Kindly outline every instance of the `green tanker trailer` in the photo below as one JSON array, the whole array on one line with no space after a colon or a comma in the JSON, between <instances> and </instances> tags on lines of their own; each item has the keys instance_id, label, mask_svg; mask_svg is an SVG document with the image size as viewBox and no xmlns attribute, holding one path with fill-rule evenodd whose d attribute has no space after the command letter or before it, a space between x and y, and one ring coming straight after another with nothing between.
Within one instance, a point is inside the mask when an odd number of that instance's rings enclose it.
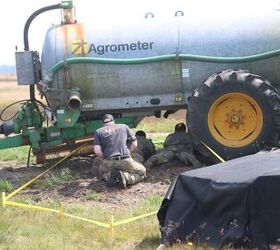
<instances>
[{"instance_id":1,"label":"green tanker trailer","mask_svg":"<svg viewBox=\"0 0 280 250\"><path fill-rule=\"evenodd\" d=\"M181 9L166 18L158 18L152 13L148 13L140 19L126 21L98 22L78 23L75 18L71 0L59 4L45 7L33 13L27 21L24 30L24 51L16 53L16 62L18 85L30 85L30 98L21 109L12 122L0 124L0 133L7 135L0 141L0 149L26 145L30 145L38 161L44 161L47 153L76 148L80 139L91 138L96 129L101 126L100 119L104 113L112 113L119 122L125 123L134 128L146 116L160 116L164 110L164 117L181 109L187 109L187 122L190 133L225 159L229 159L257 152L266 145L272 146L277 144L279 138L280 118L280 104L279 93L280 73L279 69L280 53L280 31L278 27L280 20L280 12L272 10L261 15L250 12L245 15L223 15L223 19L211 14L202 18L197 15L185 15L185 10ZM46 35L41 56L29 48L28 33L29 27L34 18L42 13L54 9L61 9L64 17L60 24L51 26ZM46 101L45 104L35 99L35 86ZM47 115L50 125L46 126L43 121Z\"/></svg>"}]
</instances>

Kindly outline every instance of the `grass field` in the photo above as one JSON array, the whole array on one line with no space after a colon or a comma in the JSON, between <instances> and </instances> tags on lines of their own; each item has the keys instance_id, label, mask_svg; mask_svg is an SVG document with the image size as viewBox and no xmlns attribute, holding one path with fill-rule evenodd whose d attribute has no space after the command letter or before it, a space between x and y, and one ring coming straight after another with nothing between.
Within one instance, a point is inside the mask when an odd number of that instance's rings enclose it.
<instances>
[{"instance_id":1,"label":"grass field","mask_svg":"<svg viewBox=\"0 0 280 250\"><path fill-rule=\"evenodd\" d=\"M27 86L18 86L16 82L17 81L2 81L4 80L0 81L0 113L7 106L17 101L23 100L29 98L29 87ZM19 108L19 104L15 105L10 108L3 114L3 118L5 119L9 119L18 109Z\"/></svg>"},{"instance_id":2,"label":"grass field","mask_svg":"<svg viewBox=\"0 0 280 250\"><path fill-rule=\"evenodd\" d=\"M132 223L122 225L115 228L114 235L111 234L110 229L100 227L80 221L66 218L62 221L56 215L38 212L30 210L23 210L12 208L0 208L1 215L0 220L0 249L12 249L16 250L21 249L98 249L155 249L159 246L160 235L156 216L148 217ZM152 210L157 210L161 201L161 197L151 197L134 209L114 211L115 221L136 216ZM70 205L66 210L67 212L108 223L110 220L109 212L97 207L86 207L74 205ZM194 249L192 246L185 245L171 247L170 249ZM58 205L57 200L43 204L44 206L57 207Z\"/></svg>"},{"instance_id":3,"label":"grass field","mask_svg":"<svg viewBox=\"0 0 280 250\"><path fill-rule=\"evenodd\" d=\"M21 164L27 162L27 157L29 149L29 146L24 146L22 147L7 149L0 150L0 157L1 161L13 161L16 165L16 163ZM31 163L35 163L35 158L32 153L31 156Z\"/></svg>"},{"instance_id":4,"label":"grass field","mask_svg":"<svg viewBox=\"0 0 280 250\"><path fill-rule=\"evenodd\" d=\"M30 210L24 210L7 207L1 209L0 226L0 249L135 249L155 249L159 243L159 233L157 220L155 216L147 218L128 224L117 227L113 239L109 229L104 228L88 223L69 218L65 218L62 223L55 214L42 213ZM110 214L101 207L86 207L79 205L71 204L66 207L66 212L106 223L110 222ZM136 208L118 211L114 211L114 217L115 221L136 216L150 211L157 210L161 201L161 197L151 197ZM38 205L55 208L59 206L59 200L35 204ZM17 200L24 200L24 197L18 197Z\"/></svg>"}]
</instances>

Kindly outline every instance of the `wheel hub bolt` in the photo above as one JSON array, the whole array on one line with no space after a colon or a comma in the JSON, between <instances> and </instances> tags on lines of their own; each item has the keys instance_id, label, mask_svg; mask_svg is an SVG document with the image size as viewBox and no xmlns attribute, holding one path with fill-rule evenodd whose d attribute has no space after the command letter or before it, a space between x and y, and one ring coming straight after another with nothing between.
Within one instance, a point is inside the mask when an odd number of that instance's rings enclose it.
<instances>
[{"instance_id":1,"label":"wheel hub bolt","mask_svg":"<svg viewBox=\"0 0 280 250\"><path fill-rule=\"evenodd\" d=\"M231 122L235 124L238 124L240 121L240 116L237 114L235 114L231 116Z\"/></svg>"}]
</instances>

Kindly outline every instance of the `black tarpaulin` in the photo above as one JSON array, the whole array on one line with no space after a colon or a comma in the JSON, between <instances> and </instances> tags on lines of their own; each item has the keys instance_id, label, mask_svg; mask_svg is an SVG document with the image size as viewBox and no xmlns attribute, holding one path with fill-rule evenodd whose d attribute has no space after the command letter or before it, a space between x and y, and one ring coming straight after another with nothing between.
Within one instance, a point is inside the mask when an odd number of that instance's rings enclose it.
<instances>
[{"instance_id":1,"label":"black tarpaulin","mask_svg":"<svg viewBox=\"0 0 280 250\"><path fill-rule=\"evenodd\" d=\"M158 215L162 236L162 243L170 245L177 243L192 242L196 244L208 245L217 248L228 246L236 248L243 247L253 248L254 247L268 249L271 244L275 245L280 243L280 150L273 151L262 151L254 155L247 156L211 166L185 172L179 175L176 181L171 185L159 210Z\"/></svg>"}]
</instances>

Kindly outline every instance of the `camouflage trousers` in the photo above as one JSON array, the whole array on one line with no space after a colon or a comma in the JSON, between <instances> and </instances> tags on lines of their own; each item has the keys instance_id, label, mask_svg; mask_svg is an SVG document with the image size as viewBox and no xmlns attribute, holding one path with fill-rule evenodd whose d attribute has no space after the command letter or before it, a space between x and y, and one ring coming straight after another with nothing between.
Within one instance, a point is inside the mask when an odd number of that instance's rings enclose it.
<instances>
[{"instance_id":1,"label":"camouflage trousers","mask_svg":"<svg viewBox=\"0 0 280 250\"><path fill-rule=\"evenodd\" d=\"M174 159L177 159L181 161L186 165L193 165L193 167L197 168L202 166L202 165L196 158L192 153L186 152L176 153L173 151L169 151L163 150L165 151L160 152L157 154L150 157L145 163L146 167L150 167L154 165L160 165L169 162Z\"/></svg>"},{"instance_id":2,"label":"camouflage trousers","mask_svg":"<svg viewBox=\"0 0 280 250\"><path fill-rule=\"evenodd\" d=\"M109 160L103 159L99 167L99 172L101 176L105 181L109 181L110 177L111 169L115 168L122 171L125 177L127 185L131 185L137 183L143 180L146 176L146 168L141 164L137 162L130 157L129 158L121 160Z\"/></svg>"},{"instance_id":3,"label":"camouflage trousers","mask_svg":"<svg viewBox=\"0 0 280 250\"><path fill-rule=\"evenodd\" d=\"M132 152L131 155L132 158L136 161L140 163L144 163L144 158L140 153L136 152Z\"/></svg>"}]
</instances>

